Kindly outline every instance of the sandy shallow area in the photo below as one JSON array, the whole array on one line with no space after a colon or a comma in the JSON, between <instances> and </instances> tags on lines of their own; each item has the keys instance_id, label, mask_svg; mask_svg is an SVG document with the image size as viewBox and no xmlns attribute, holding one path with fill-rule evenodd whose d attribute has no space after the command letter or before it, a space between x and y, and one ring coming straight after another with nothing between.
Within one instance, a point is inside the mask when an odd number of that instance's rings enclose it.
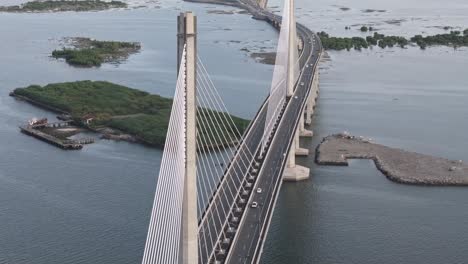
<instances>
[{"instance_id":1,"label":"sandy shallow area","mask_svg":"<svg viewBox=\"0 0 468 264\"><path fill-rule=\"evenodd\" d=\"M449 160L444 158L436 157L389 147L371 142L371 141L362 137L355 137L344 133L325 137L316 149L316 163L322 165L327 165L348 166L348 159L373 159L378 169L391 180L401 183L427 185L468 185L468 165L459 160Z\"/></svg>"}]
</instances>

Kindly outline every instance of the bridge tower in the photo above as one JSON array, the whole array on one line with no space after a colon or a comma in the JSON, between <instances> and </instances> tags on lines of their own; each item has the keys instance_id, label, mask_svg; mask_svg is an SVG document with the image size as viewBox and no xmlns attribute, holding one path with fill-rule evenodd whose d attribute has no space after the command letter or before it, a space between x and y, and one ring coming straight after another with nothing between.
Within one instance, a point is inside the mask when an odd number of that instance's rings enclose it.
<instances>
[{"instance_id":1,"label":"bridge tower","mask_svg":"<svg viewBox=\"0 0 468 264\"><path fill-rule=\"evenodd\" d=\"M304 124L307 125L311 125L312 121L312 117L314 113L316 101L317 96L319 92L319 74L317 71L314 76L312 84L312 88L308 99L305 114L305 120Z\"/></svg>"},{"instance_id":2,"label":"bridge tower","mask_svg":"<svg viewBox=\"0 0 468 264\"><path fill-rule=\"evenodd\" d=\"M191 12L181 13L178 17L178 70L185 68L185 114L186 112L185 120L186 124L185 131L185 145L186 159L182 219L182 233L181 237L182 241L182 264L193 264L198 262L198 226L197 203L197 182L196 173L197 169L196 162L197 153L196 146L196 117L197 113L196 90L197 41L196 38L197 31L196 26L196 17ZM180 67L181 62L185 62L185 67Z\"/></svg>"},{"instance_id":3,"label":"bridge tower","mask_svg":"<svg viewBox=\"0 0 468 264\"><path fill-rule=\"evenodd\" d=\"M294 9L294 0L285 0L285 3L283 19L283 23L287 23L287 39L288 43L287 45L288 49L287 62L287 96L289 97L293 95L295 86L300 74L299 66L298 45L297 38L296 23Z\"/></svg>"},{"instance_id":4,"label":"bridge tower","mask_svg":"<svg viewBox=\"0 0 468 264\"><path fill-rule=\"evenodd\" d=\"M142 264L168 263L173 264L198 264L198 226L197 181L197 153L196 146L197 134L196 67L197 63L196 52L196 17L191 13L183 13L178 18L178 72L177 83L172 103L171 111L158 178L143 257Z\"/></svg>"},{"instance_id":5,"label":"bridge tower","mask_svg":"<svg viewBox=\"0 0 468 264\"><path fill-rule=\"evenodd\" d=\"M288 31L288 48L287 71L287 96L289 97L293 96L296 85L305 85L302 83L296 83L300 75L299 71L300 65L299 67L298 45L296 28L294 0L285 0L283 18L283 23L287 23ZM310 178L309 177L310 169L296 164L296 156L307 156L310 150L300 147L300 137L312 137L312 132L305 129L304 124L305 124L304 113L301 113L301 116L295 136L288 155L288 159L286 167L284 171L283 179L286 181L298 181Z\"/></svg>"}]
</instances>

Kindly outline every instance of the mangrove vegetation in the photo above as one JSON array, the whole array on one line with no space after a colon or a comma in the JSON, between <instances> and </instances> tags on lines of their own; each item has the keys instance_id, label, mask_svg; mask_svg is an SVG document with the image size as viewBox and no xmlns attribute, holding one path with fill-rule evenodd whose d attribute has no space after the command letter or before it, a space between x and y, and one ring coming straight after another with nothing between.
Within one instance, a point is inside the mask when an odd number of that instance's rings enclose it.
<instances>
[{"instance_id":1,"label":"mangrove vegetation","mask_svg":"<svg viewBox=\"0 0 468 264\"><path fill-rule=\"evenodd\" d=\"M64 48L61 50L54 50L52 53L52 57L57 58L63 58L69 64L74 66L87 67L101 66L102 63L109 62L115 63L127 58L131 54L138 52L141 48L141 44L134 42L101 41L86 38L71 38L72 48Z\"/></svg>"},{"instance_id":2,"label":"mangrove vegetation","mask_svg":"<svg viewBox=\"0 0 468 264\"><path fill-rule=\"evenodd\" d=\"M173 99L166 98L139 90L103 81L78 81L73 82L49 84L45 86L33 85L23 88L18 88L13 91L12 95L26 100L42 107L66 113L77 123L85 127L98 131L104 129L111 130L113 134L120 133L133 136L138 141L153 146L163 147L165 141ZM248 125L248 121L235 116L230 116L235 124L222 132L232 139L238 139L234 132L237 128L242 134ZM213 126L206 130L199 130L200 136L211 137L214 132L221 134L219 127ZM219 145L227 146L236 142L226 142L226 138ZM221 113L217 112L211 114L213 118L221 118ZM205 114L199 114L202 123L211 124L203 121ZM205 108L199 111L210 111ZM207 133L211 129L211 133Z\"/></svg>"},{"instance_id":3,"label":"mangrove vegetation","mask_svg":"<svg viewBox=\"0 0 468 264\"><path fill-rule=\"evenodd\" d=\"M90 0L47 0L45 1L31 1L20 5L6 6L0 6L0 12L15 12L19 13L26 12L57 12L74 11L78 12L87 11L97 11L110 9L115 8L127 8L127 3L120 1L112 1Z\"/></svg>"},{"instance_id":4,"label":"mangrove vegetation","mask_svg":"<svg viewBox=\"0 0 468 264\"><path fill-rule=\"evenodd\" d=\"M433 35L434 36L427 36L417 35L409 39L399 36L387 36L374 31L374 34L366 37L333 37L323 31L318 34L325 49L334 50L349 50L353 49L358 50L366 49L373 46L379 46L380 48L395 47L399 47L403 48L411 44L416 45L423 49L429 46L448 46L456 48L459 47L464 47L468 46L468 28L463 31L451 31L450 33ZM370 30L367 28L365 29L361 29L361 31L366 32Z\"/></svg>"}]
</instances>

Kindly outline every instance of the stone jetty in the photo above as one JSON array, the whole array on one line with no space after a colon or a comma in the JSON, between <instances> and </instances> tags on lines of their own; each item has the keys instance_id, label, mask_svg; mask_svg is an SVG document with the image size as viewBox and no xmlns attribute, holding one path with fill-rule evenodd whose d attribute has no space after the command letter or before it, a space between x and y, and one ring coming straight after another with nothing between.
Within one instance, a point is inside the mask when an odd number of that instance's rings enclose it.
<instances>
[{"instance_id":1,"label":"stone jetty","mask_svg":"<svg viewBox=\"0 0 468 264\"><path fill-rule=\"evenodd\" d=\"M374 143L369 139L352 136L345 132L325 137L316 149L316 163L322 165L348 166L348 159L370 159L374 161L378 169L388 178L393 181L406 184L429 185L435 185L446 186L451 185L468 186L468 165L459 160L451 160L443 158L411 152Z\"/></svg>"}]
</instances>

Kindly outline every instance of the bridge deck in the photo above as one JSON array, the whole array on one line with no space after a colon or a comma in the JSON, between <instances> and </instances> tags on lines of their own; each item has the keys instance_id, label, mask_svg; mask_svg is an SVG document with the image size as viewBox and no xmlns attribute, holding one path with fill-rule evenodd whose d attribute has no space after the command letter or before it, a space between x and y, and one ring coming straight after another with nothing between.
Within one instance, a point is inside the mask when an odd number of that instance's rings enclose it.
<instances>
[{"instance_id":1,"label":"bridge deck","mask_svg":"<svg viewBox=\"0 0 468 264\"><path fill-rule=\"evenodd\" d=\"M279 123L274 132L274 136L268 146L268 153L263 159L242 165L245 154L238 150L221 180L205 212L202 216L199 223L199 247L204 250L199 250L199 263L213 263L214 257L218 261L232 263L253 263L258 262L279 191L281 186L284 167L300 118L308 97L321 50L320 40L309 29L297 23L297 33L302 41L303 47L299 60L302 71L294 94L285 106ZM257 156L261 145L267 112L267 99L262 106L248 128L244 138L244 147ZM250 11L257 18L265 20L279 29L282 18L258 7L252 0L239 0L242 6ZM254 178L249 177L253 168L259 171L258 176ZM259 204L259 208L252 208L248 206L253 200ZM259 194L253 191L260 187L263 191ZM241 190L248 190L247 194ZM313 45L314 41L318 45Z\"/></svg>"},{"instance_id":2,"label":"bridge deck","mask_svg":"<svg viewBox=\"0 0 468 264\"><path fill-rule=\"evenodd\" d=\"M300 59L301 75L294 93L288 103L268 150L268 154L264 159L261 165L261 169L254 189L261 188L263 192L259 193L253 192L248 202L256 201L259 204L258 208L253 208L247 207L235 236L233 243L229 251L227 263L257 263L261 257L261 252L271 219L282 182L282 177L289 151L304 108L311 89L313 79L322 49L319 38L314 33L304 26L298 23L297 26L297 32L304 44L302 53ZM257 10L259 14L267 17L270 22L280 23L281 17L270 13L264 10Z\"/></svg>"}]
</instances>

